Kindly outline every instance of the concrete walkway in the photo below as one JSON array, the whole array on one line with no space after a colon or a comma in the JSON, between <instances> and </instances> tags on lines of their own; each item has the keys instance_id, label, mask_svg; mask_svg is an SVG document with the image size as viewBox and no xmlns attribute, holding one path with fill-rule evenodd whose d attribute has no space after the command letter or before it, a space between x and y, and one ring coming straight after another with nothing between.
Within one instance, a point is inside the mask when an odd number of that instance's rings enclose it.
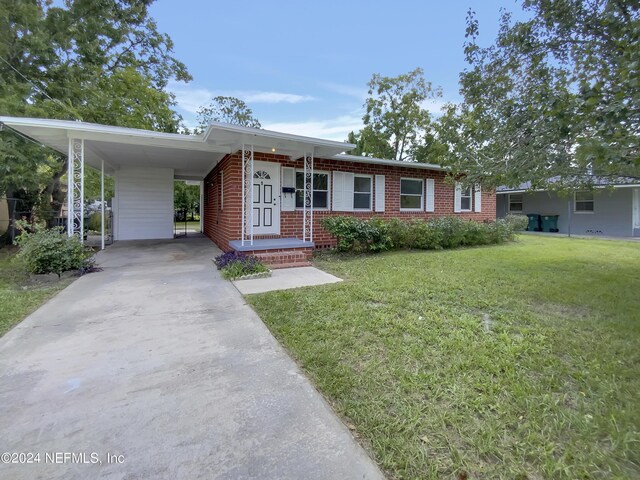
<instances>
[{"instance_id":1,"label":"concrete walkway","mask_svg":"<svg viewBox=\"0 0 640 480\"><path fill-rule=\"evenodd\" d=\"M340 282L342 279L314 267L299 267L295 268L286 268L273 270L271 277L240 280L232 282L240 292L245 295L310 286L314 286Z\"/></svg>"},{"instance_id":2,"label":"concrete walkway","mask_svg":"<svg viewBox=\"0 0 640 480\"><path fill-rule=\"evenodd\" d=\"M105 271L82 277L0 339L0 452L40 453L39 463L24 465L0 463L0 478L23 479L382 479L381 473L235 289L212 268L211 258L219 252L207 238L185 238L173 241L116 243L99 256Z\"/></svg>"}]
</instances>

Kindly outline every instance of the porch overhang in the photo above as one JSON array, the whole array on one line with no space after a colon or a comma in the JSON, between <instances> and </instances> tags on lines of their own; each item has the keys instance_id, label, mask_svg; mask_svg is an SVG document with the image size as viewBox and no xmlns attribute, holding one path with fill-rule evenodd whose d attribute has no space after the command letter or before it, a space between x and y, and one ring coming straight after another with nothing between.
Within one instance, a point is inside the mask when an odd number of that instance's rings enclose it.
<instances>
[{"instance_id":1,"label":"porch overhang","mask_svg":"<svg viewBox=\"0 0 640 480\"><path fill-rule=\"evenodd\" d=\"M203 135L203 139L207 144L236 151L240 150L243 145L252 145L255 152L272 153L288 156L294 160L302 157L309 152L313 153L315 157L321 157L330 158L347 150L354 149L355 145L344 142L333 141L267 130L216 122L212 122Z\"/></svg>"}]
</instances>

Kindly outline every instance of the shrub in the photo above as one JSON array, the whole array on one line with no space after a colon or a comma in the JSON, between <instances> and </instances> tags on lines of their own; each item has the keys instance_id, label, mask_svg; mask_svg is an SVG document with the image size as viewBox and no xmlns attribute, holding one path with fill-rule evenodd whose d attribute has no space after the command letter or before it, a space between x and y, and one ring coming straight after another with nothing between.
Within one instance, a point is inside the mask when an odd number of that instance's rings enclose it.
<instances>
[{"instance_id":1,"label":"shrub","mask_svg":"<svg viewBox=\"0 0 640 480\"><path fill-rule=\"evenodd\" d=\"M528 217L525 215L511 214L507 214L504 220L511 226L513 231L522 231L527 229L528 223Z\"/></svg>"},{"instance_id":2,"label":"shrub","mask_svg":"<svg viewBox=\"0 0 640 480\"><path fill-rule=\"evenodd\" d=\"M369 251L374 252L396 248L423 249L428 250L457 248L463 246L472 246L502 243L512 239L514 235L513 224L505 220L481 223L454 217L440 217L427 221L414 219L410 220L373 218L369 220L363 220L352 217L330 217L322 220L323 227L331 234L338 238L338 250L356 252Z\"/></svg>"},{"instance_id":3,"label":"shrub","mask_svg":"<svg viewBox=\"0 0 640 480\"><path fill-rule=\"evenodd\" d=\"M439 241L440 248L446 249L453 248L457 248L465 244L465 229L467 221L454 217L439 217L429 221L430 226L438 231L441 238Z\"/></svg>"},{"instance_id":4,"label":"shrub","mask_svg":"<svg viewBox=\"0 0 640 480\"><path fill-rule=\"evenodd\" d=\"M228 252L215 257L214 261L217 267L221 271L223 278L232 280L251 274L267 272L268 268L263 264L260 261L257 257L244 254L242 252Z\"/></svg>"},{"instance_id":5,"label":"shrub","mask_svg":"<svg viewBox=\"0 0 640 480\"><path fill-rule=\"evenodd\" d=\"M95 232L100 232L101 230L102 219L101 214L100 212L96 212L91 214L88 218L88 224L87 226L88 230Z\"/></svg>"},{"instance_id":6,"label":"shrub","mask_svg":"<svg viewBox=\"0 0 640 480\"><path fill-rule=\"evenodd\" d=\"M377 252L390 249L393 245L389 224L382 219L378 218L373 218L366 220L345 216L340 216L336 217L327 217L322 220L323 227L330 233L337 238L337 250L344 251L362 252L366 251Z\"/></svg>"},{"instance_id":7,"label":"shrub","mask_svg":"<svg viewBox=\"0 0 640 480\"><path fill-rule=\"evenodd\" d=\"M71 270L85 270L91 268L93 264L91 258L94 252L89 248L84 246L76 236L70 237L63 233L61 228L57 227L52 229L36 228L31 232L23 228L21 234L16 238L16 242L19 246L18 258L24 261L27 269L30 273L38 274L55 273L59 276L63 272Z\"/></svg>"}]
</instances>

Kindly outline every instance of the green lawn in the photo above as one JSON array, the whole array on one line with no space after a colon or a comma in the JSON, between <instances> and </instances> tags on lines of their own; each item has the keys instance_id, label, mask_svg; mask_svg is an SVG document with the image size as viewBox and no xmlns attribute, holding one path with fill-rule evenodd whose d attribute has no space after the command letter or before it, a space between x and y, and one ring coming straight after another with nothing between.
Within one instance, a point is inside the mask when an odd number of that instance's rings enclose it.
<instances>
[{"instance_id":1,"label":"green lawn","mask_svg":"<svg viewBox=\"0 0 640 480\"><path fill-rule=\"evenodd\" d=\"M358 436L390 478L423 479L464 478L466 472L470 479L559 479L640 478L640 243L521 236L517 242L501 246L437 252L396 252L376 256L319 258L316 265L345 279L344 283L249 296L250 303Z\"/></svg>"},{"instance_id":2,"label":"green lawn","mask_svg":"<svg viewBox=\"0 0 640 480\"><path fill-rule=\"evenodd\" d=\"M0 249L0 337L16 324L23 320L26 316L37 308L56 293L73 281L70 277L59 280L54 277L45 277L35 280L27 275L22 269L18 268L12 260L15 249L8 247Z\"/></svg>"}]
</instances>

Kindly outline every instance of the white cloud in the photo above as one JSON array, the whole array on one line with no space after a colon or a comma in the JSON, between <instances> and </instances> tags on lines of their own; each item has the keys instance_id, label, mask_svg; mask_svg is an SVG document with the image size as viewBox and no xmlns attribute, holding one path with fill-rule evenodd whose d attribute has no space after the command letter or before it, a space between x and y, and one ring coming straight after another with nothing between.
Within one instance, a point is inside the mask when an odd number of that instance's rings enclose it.
<instances>
[{"instance_id":1,"label":"white cloud","mask_svg":"<svg viewBox=\"0 0 640 480\"><path fill-rule=\"evenodd\" d=\"M170 85L169 90L175 94L176 100L179 108L189 113L196 114L198 109L202 106L208 104L212 97L212 92L206 89L194 88L190 88L187 86L177 86Z\"/></svg>"},{"instance_id":2,"label":"white cloud","mask_svg":"<svg viewBox=\"0 0 640 480\"><path fill-rule=\"evenodd\" d=\"M272 104L283 103L294 104L316 100L311 95L302 95L290 93L263 91L256 91L252 90L248 91L239 90L235 91L210 90L205 88L197 88L175 82L168 86L168 89L175 94L177 103L179 108L189 113L196 114L198 109L202 106L207 105L214 96L230 96L238 98L249 104L264 103Z\"/></svg>"},{"instance_id":3,"label":"white cloud","mask_svg":"<svg viewBox=\"0 0 640 480\"><path fill-rule=\"evenodd\" d=\"M363 127L361 117L349 115L345 115L330 119L320 120L313 120L301 122L266 122L262 125L265 129L278 131L293 134L339 141L345 141L349 132L354 131L358 131Z\"/></svg>"},{"instance_id":4,"label":"white cloud","mask_svg":"<svg viewBox=\"0 0 640 480\"><path fill-rule=\"evenodd\" d=\"M251 91L238 91L234 92L229 92L223 95L238 97L248 103L286 103L295 104L315 100L315 98L311 96L277 92Z\"/></svg>"},{"instance_id":5,"label":"white cloud","mask_svg":"<svg viewBox=\"0 0 640 480\"><path fill-rule=\"evenodd\" d=\"M363 87L357 87L350 85L341 84L329 82L324 82L319 84L327 90L341 95L354 97L363 102L366 98L368 94L368 89Z\"/></svg>"}]
</instances>

